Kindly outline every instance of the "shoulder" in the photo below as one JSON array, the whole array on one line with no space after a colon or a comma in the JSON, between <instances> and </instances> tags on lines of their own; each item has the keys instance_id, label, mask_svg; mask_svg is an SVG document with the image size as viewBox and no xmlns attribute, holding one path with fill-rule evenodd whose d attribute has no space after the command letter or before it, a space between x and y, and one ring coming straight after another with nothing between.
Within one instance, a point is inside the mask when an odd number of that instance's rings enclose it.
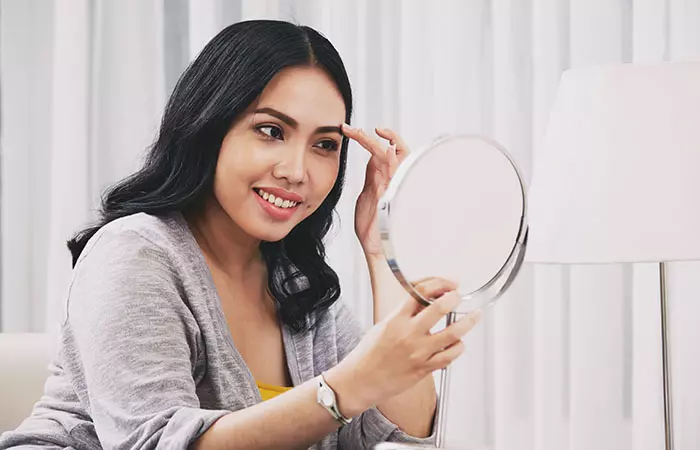
<instances>
[{"instance_id":1,"label":"shoulder","mask_svg":"<svg viewBox=\"0 0 700 450\"><path fill-rule=\"evenodd\" d=\"M69 295L81 290L101 290L105 285L121 291L127 290L131 287L160 285L165 288L179 290L199 274L194 268L201 255L187 224L181 215L156 216L141 213L114 220L100 229L87 243L74 268Z\"/></svg>"},{"instance_id":2,"label":"shoulder","mask_svg":"<svg viewBox=\"0 0 700 450\"><path fill-rule=\"evenodd\" d=\"M173 214L159 216L143 213L138 213L114 220L101 228L88 242L76 264L76 270L88 261L92 264L104 260L110 264L128 260L132 262L134 257L147 256L152 263L154 259L164 262L171 260L185 249L191 251L191 245L187 246L190 237L188 227L181 215Z\"/></svg>"},{"instance_id":3,"label":"shoulder","mask_svg":"<svg viewBox=\"0 0 700 450\"><path fill-rule=\"evenodd\" d=\"M137 214L112 221L103 227L91 238L77 261L68 293L69 310L74 311L86 307L97 308L101 311L125 311L131 313L139 311L149 315L150 311L143 310L159 305L161 314L164 308L181 309L183 301L183 290L186 274L187 255L182 256L183 240L182 219L165 216L161 217L144 214Z\"/></svg>"},{"instance_id":4,"label":"shoulder","mask_svg":"<svg viewBox=\"0 0 700 450\"><path fill-rule=\"evenodd\" d=\"M108 232L117 230L126 231L132 231L144 235L156 236L165 235L177 232L178 222L176 213L164 215L156 215L144 213L136 213L114 220L102 228Z\"/></svg>"}]
</instances>

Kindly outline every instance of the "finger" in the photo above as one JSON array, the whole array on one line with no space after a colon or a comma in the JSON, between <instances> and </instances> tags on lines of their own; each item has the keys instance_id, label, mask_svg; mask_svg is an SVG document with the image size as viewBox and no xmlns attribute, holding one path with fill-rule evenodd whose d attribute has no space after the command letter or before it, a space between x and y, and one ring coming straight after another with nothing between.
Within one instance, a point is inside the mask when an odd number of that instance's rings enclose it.
<instances>
[{"instance_id":1,"label":"finger","mask_svg":"<svg viewBox=\"0 0 700 450\"><path fill-rule=\"evenodd\" d=\"M391 144L395 144L397 149L397 156L400 162L411 152L408 146L401 136L392 130L387 128L376 128L375 131L379 136L390 141Z\"/></svg>"},{"instance_id":2,"label":"finger","mask_svg":"<svg viewBox=\"0 0 700 450\"><path fill-rule=\"evenodd\" d=\"M372 165L379 171L386 182L390 179L399 163L392 159L391 148L388 151L381 142L372 136L370 136L363 130L359 128L353 128L346 124L343 124L343 132L350 138L358 142L361 146L369 151L372 155Z\"/></svg>"},{"instance_id":3,"label":"finger","mask_svg":"<svg viewBox=\"0 0 700 450\"><path fill-rule=\"evenodd\" d=\"M459 304L461 300L459 294L455 291L450 291L434 301L431 305L425 308L416 315L414 321L418 329L426 333L448 314L454 310Z\"/></svg>"},{"instance_id":4,"label":"finger","mask_svg":"<svg viewBox=\"0 0 700 450\"><path fill-rule=\"evenodd\" d=\"M420 284L428 282L428 281L437 278L435 277L425 277L412 282L411 281L411 285L415 287L419 285ZM445 280L448 281L449 283L449 280Z\"/></svg>"},{"instance_id":5,"label":"finger","mask_svg":"<svg viewBox=\"0 0 700 450\"><path fill-rule=\"evenodd\" d=\"M430 300L434 300L442 296L449 291L454 291L457 287L456 283L446 279L437 277L428 277L414 283L412 283L414 288L425 298Z\"/></svg>"},{"instance_id":6,"label":"finger","mask_svg":"<svg viewBox=\"0 0 700 450\"><path fill-rule=\"evenodd\" d=\"M392 130L383 128L375 128L375 132L382 138L389 140L390 146L387 152L387 158L389 166L389 175L392 179L400 164L410 152L402 138Z\"/></svg>"},{"instance_id":7,"label":"finger","mask_svg":"<svg viewBox=\"0 0 700 450\"><path fill-rule=\"evenodd\" d=\"M399 166L400 162L397 155L397 148L395 144L391 144L387 151L388 159L389 175L389 179L393 178L394 175Z\"/></svg>"},{"instance_id":8,"label":"finger","mask_svg":"<svg viewBox=\"0 0 700 450\"><path fill-rule=\"evenodd\" d=\"M476 310L469 314L462 317L458 320L442 330L434 334L429 338L430 346L432 352L437 352L452 345L459 340L471 330L472 330L479 321L482 315L481 310Z\"/></svg>"},{"instance_id":9,"label":"finger","mask_svg":"<svg viewBox=\"0 0 700 450\"><path fill-rule=\"evenodd\" d=\"M410 318L416 315L424 307L419 301L414 298L410 296L406 296L405 300L400 309L399 314L405 317Z\"/></svg>"},{"instance_id":10,"label":"finger","mask_svg":"<svg viewBox=\"0 0 700 450\"><path fill-rule=\"evenodd\" d=\"M437 298L450 291L456 289L456 285L448 280L446 280L434 277L428 277L412 283L411 284L415 290L419 292L424 298L433 299ZM412 297L408 296L403 308L402 311L405 315L410 315L411 318L426 307L417 300Z\"/></svg>"},{"instance_id":11,"label":"finger","mask_svg":"<svg viewBox=\"0 0 700 450\"><path fill-rule=\"evenodd\" d=\"M372 157L368 162L366 169L365 176L365 183L363 189L364 190L377 183L376 179L376 174L379 173L383 175L383 171L381 163L378 162L376 158Z\"/></svg>"},{"instance_id":12,"label":"finger","mask_svg":"<svg viewBox=\"0 0 700 450\"><path fill-rule=\"evenodd\" d=\"M349 138L355 141L368 151L382 164L386 164L387 160L386 150L382 144L376 139L368 135L361 129L352 127L347 124L343 124L342 127L343 134Z\"/></svg>"},{"instance_id":13,"label":"finger","mask_svg":"<svg viewBox=\"0 0 700 450\"><path fill-rule=\"evenodd\" d=\"M441 369L447 366L463 353L466 347L461 340L457 340L457 341L445 349L435 353L427 360L427 365L430 372Z\"/></svg>"}]
</instances>

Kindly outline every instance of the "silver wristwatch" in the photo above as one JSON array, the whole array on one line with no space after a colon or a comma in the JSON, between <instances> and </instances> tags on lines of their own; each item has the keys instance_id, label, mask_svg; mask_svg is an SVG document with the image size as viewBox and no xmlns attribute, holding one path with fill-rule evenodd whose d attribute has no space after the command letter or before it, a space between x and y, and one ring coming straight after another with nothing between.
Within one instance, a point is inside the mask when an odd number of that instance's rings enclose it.
<instances>
[{"instance_id":1,"label":"silver wristwatch","mask_svg":"<svg viewBox=\"0 0 700 450\"><path fill-rule=\"evenodd\" d=\"M352 418L347 418L340 413L337 403L336 395L332 388L326 383L323 372L318 378L317 402L327 410L330 412L334 419L343 425L347 425L352 422Z\"/></svg>"}]
</instances>

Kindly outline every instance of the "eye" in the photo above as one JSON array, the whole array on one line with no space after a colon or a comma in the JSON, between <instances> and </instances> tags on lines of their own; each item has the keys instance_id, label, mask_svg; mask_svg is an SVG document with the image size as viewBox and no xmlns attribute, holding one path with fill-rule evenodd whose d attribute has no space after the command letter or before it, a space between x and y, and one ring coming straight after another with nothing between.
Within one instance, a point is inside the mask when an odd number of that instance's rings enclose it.
<instances>
[{"instance_id":1,"label":"eye","mask_svg":"<svg viewBox=\"0 0 700 450\"><path fill-rule=\"evenodd\" d=\"M283 137L283 132L281 128L277 126L273 125L264 125L255 128L260 133L270 138L278 140L282 140L284 136Z\"/></svg>"},{"instance_id":2,"label":"eye","mask_svg":"<svg viewBox=\"0 0 700 450\"><path fill-rule=\"evenodd\" d=\"M330 140L324 140L319 142L316 146L317 147L329 152L334 152L338 150L339 145L337 141L328 139Z\"/></svg>"}]
</instances>

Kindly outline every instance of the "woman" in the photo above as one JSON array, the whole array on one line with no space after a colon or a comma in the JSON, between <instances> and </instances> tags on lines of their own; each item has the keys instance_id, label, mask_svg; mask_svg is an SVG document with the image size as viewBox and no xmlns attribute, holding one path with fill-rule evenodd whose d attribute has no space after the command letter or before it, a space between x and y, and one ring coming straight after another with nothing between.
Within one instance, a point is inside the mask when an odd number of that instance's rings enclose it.
<instances>
[{"instance_id":1,"label":"woman","mask_svg":"<svg viewBox=\"0 0 700 450\"><path fill-rule=\"evenodd\" d=\"M182 75L165 109L160 132L143 168L111 189L103 201L101 221L69 241L74 268L60 350L42 398L18 429L0 437L0 447L96 449L209 449L368 448L382 440L430 443L436 399L431 372L449 364L464 350L460 339L478 319L470 316L431 336L430 330L458 301L452 283L432 278L416 284L423 293L438 300L424 309L403 292L383 261L375 219L377 200L408 148L390 129L377 132L393 144L388 150L376 140L348 126L352 104L350 85L342 61L332 45L313 29L275 21L249 21L229 26L213 39ZM357 202L355 226L370 269L375 309L375 325L364 337L341 300L337 274L326 264L323 240L342 189L349 137L371 152L364 189Z\"/></svg>"}]
</instances>

